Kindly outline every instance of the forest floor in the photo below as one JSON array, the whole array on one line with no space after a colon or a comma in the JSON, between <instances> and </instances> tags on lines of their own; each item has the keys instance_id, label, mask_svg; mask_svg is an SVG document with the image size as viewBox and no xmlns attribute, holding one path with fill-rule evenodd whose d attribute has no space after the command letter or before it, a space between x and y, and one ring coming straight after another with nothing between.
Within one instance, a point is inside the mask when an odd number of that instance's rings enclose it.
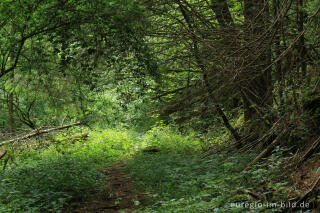
<instances>
[{"instance_id":1,"label":"forest floor","mask_svg":"<svg viewBox=\"0 0 320 213\"><path fill-rule=\"evenodd\" d=\"M141 137L134 137L124 131L116 130L106 130L99 132L92 132L87 140L73 143L57 143L52 145L50 149L45 149L38 151L25 151L4 171L0 173L0 213L29 212L63 212L74 213L117 212L121 213L138 212L176 213L213 212L282 212L292 207L281 205L302 198L310 203L301 207L297 212L314 212L310 209L319 209L319 187L320 156L317 152L309 160L302 162L299 168L293 167L287 163L294 157L285 147L276 147L269 157L260 161L246 171L247 166L257 155L253 152L231 152L222 145L213 150L204 151L201 146L201 142L193 137L189 137L163 130L156 130ZM271 208L264 204L277 204ZM250 204L249 208L243 204ZM254 206L257 202L260 206Z\"/></svg>"},{"instance_id":2,"label":"forest floor","mask_svg":"<svg viewBox=\"0 0 320 213\"><path fill-rule=\"evenodd\" d=\"M127 174L122 171L124 164L122 161L109 168L106 168L104 173L106 178L107 189L103 191L93 195L88 199L82 203L79 207L71 212L79 213L83 213L114 212L124 212L129 213L140 207L145 202L145 198L144 194L139 191L136 186L134 182Z\"/></svg>"}]
</instances>

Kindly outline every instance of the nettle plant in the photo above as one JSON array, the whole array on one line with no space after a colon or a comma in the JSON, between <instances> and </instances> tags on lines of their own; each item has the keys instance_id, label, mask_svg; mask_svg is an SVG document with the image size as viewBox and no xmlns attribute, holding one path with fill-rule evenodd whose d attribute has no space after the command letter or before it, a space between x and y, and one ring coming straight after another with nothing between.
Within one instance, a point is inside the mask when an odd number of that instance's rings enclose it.
<instances>
[{"instance_id":1,"label":"nettle plant","mask_svg":"<svg viewBox=\"0 0 320 213\"><path fill-rule=\"evenodd\" d=\"M293 190L292 188L288 186L286 175L285 175L287 170L290 166L289 161L293 155L288 148L277 146L274 150L272 154L262 162L253 167L250 171L246 172L246 176L252 188L256 188L263 194L262 198L273 201L277 202L280 200L287 200L289 192ZM265 187L261 188L262 184Z\"/></svg>"}]
</instances>

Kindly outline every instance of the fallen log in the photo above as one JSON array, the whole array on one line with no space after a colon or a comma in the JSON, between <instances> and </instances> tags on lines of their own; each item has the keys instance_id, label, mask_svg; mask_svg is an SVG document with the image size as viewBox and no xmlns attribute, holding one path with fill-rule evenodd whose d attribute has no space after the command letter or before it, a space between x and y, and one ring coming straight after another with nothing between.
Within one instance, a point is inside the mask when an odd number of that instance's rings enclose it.
<instances>
[{"instance_id":1,"label":"fallen log","mask_svg":"<svg viewBox=\"0 0 320 213\"><path fill-rule=\"evenodd\" d=\"M82 122L79 122L75 123L63 126L51 128L49 129L40 130L42 129L37 129L33 131L26 135L22 136L0 143L0 146L2 146L6 144L11 144L17 141L23 140L39 135L47 133L54 131L60 130L72 127L73 126L77 126L82 124Z\"/></svg>"}]
</instances>

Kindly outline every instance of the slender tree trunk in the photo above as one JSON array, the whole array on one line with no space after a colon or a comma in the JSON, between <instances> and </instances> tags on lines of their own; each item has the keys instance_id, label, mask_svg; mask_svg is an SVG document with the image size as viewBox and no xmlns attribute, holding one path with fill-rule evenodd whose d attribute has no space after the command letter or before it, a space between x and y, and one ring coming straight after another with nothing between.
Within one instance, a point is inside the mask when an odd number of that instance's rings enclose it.
<instances>
[{"instance_id":1,"label":"slender tree trunk","mask_svg":"<svg viewBox=\"0 0 320 213\"><path fill-rule=\"evenodd\" d=\"M9 131L12 135L14 133L15 129L14 111L14 96L13 91L9 91L8 98L8 105L9 121ZM14 77L14 72L12 71L10 75L10 80L13 81Z\"/></svg>"},{"instance_id":2,"label":"slender tree trunk","mask_svg":"<svg viewBox=\"0 0 320 213\"><path fill-rule=\"evenodd\" d=\"M277 81L279 86L278 89L278 93L279 105L282 106L284 105L284 101L283 92L284 85L283 83L284 79L283 72L282 62L280 59L275 65L275 69L276 81ZM280 32L282 23L279 21L275 26L277 31L274 40L274 50L275 58L278 58L281 54L281 36ZM276 17L279 15L279 0L273 0L272 2L273 12L273 16Z\"/></svg>"},{"instance_id":3,"label":"slender tree trunk","mask_svg":"<svg viewBox=\"0 0 320 213\"><path fill-rule=\"evenodd\" d=\"M306 77L307 67L306 58L307 50L305 46L305 37L303 33L300 38L298 43L299 47L298 46L299 52L299 56L298 54L299 62L299 72L301 67L301 73L302 77ZM297 25L298 32L299 32L303 31L304 27L305 18L305 14L303 10L303 5L304 7L303 0L298 0L296 8L297 8Z\"/></svg>"}]
</instances>

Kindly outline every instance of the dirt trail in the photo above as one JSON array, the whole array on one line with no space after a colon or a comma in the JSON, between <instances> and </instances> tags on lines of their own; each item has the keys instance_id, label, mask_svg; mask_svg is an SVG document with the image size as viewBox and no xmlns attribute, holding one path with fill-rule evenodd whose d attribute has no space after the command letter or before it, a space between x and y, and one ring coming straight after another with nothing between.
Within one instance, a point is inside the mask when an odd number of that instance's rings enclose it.
<instances>
[{"instance_id":1,"label":"dirt trail","mask_svg":"<svg viewBox=\"0 0 320 213\"><path fill-rule=\"evenodd\" d=\"M95 194L86 201L78 208L72 212L79 213L84 213L119 212L124 212L129 213L140 207L145 201L143 194L137 190L136 185L130 178L129 176L122 171L122 167L125 165L121 162L105 170L106 182L109 186L109 190Z\"/></svg>"}]
</instances>

